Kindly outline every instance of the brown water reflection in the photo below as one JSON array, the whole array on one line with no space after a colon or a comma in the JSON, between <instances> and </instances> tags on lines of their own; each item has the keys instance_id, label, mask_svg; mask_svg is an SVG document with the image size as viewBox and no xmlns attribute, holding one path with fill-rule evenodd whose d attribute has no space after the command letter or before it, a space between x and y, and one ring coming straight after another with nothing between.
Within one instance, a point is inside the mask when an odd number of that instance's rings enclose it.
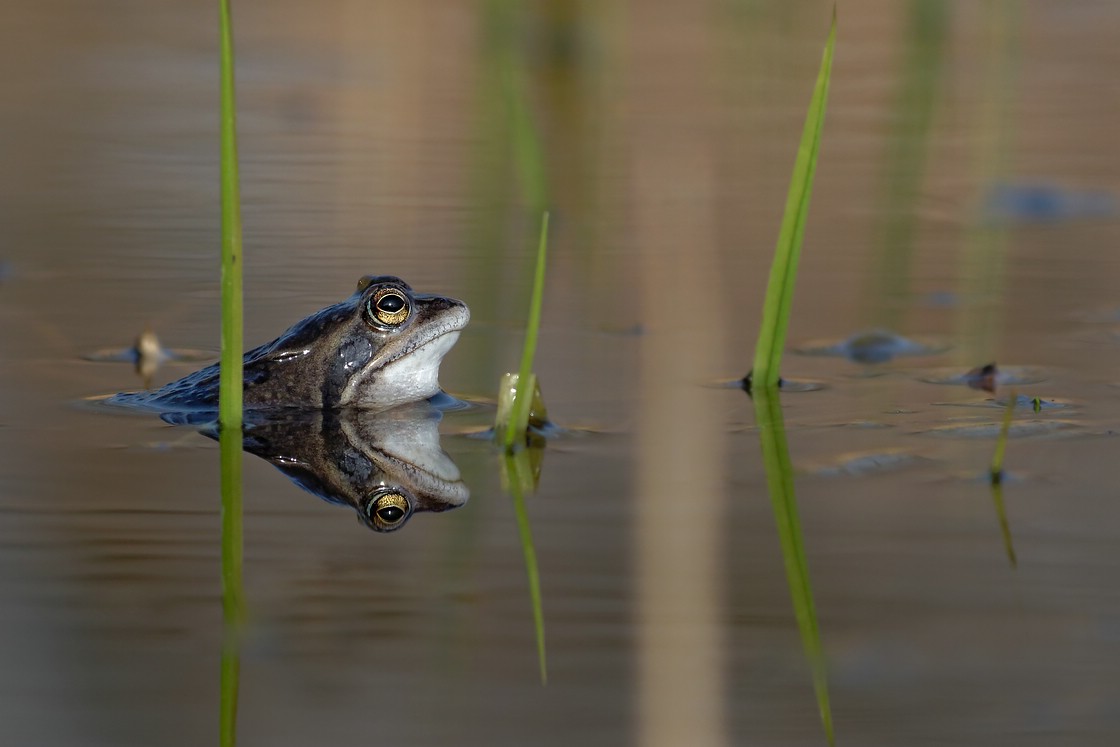
<instances>
[{"instance_id":1,"label":"brown water reflection","mask_svg":"<svg viewBox=\"0 0 1120 747\"><path fill-rule=\"evenodd\" d=\"M471 493L470 503L382 537L310 499L262 460L244 460L244 625L238 725L242 744L823 744L820 721L790 604L750 408L742 393L705 384L745 373L800 124L832 6L826 2L526 3L508 11L543 143L554 226L538 369L554 420L599 433L549 442L539 493L528 499L548 634L548 686L543 688L517 522L488 444L455 435L442 439ZM864 367L842 358L787 356L785 375L826 385L782 400L792 462L801 471L854 454L913 454L905 469L798 476L798 503L828 667L833 718L839 744L1112 745L1120 738L1120 605L1114 593L1120 523L1114 485L1120 345L1084 322L1087 312L1117 306L1116 216L1002 221L995 248L973 230L990 181L1115 195L1120 178L1112 84L1120 9L1110 1L999 3L859 0L843 3L829 109L789 342L846 338L874 323L908 338L946 339L952 352ZM149 416L107 416L74 403L136 385L130 365L87 362L81 356L123 345L148 323L171 350L217 348L216 12L181 2L94 4L10 3L0 35L5 84L0 103L0 274L0 714L6 743L199 745L217 741L223 640L217 447ZM476 313L441 375L451 392L487 398L518 357L536 218L517 189L506 130L494 126L484 9L441 2L281 2L237 5L246 254L246 342L261 342L327 302L358 273L396 273L418 289L464 298ZM985 472L991 441L930 432L964 417L974 433L998 421L999 409L944 407L976 402L976 391L921 382L933 366L963 371L994 359L1048 374L1018 393L1078 406L1023 415L1023 421L1077 425L1009 441L1001 500L1018 566L1011 569L987 483L957 477ZM456 434L484 421L479 410L446 415L444 431ZM196 365L170 360L153 376L158 386ZM898 106L917 95L928 122L906 121ZM932 40L914 20L927 11L940 23ZM1012 80L1005 100L991 100L991 81ZM910 254L898 262L888 236L902 236ZM924 78L916 61L934 55L939 67Z\"/></svg>"}]
</instances>

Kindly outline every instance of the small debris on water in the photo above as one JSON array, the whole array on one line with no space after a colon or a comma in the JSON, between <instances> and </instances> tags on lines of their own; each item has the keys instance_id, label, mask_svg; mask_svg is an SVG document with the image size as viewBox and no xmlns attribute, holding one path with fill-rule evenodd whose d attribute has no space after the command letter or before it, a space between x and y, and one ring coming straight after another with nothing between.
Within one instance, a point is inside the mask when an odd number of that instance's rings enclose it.
<instances>
[{"instance_id":1,"label":"small debris on water","mask_svg":"<svg viewBox=\"0 0 1120 747\"><path fill-rule=\"evenodd\" d=\"M1045 370L1036 367L1014 366L997 367L994 362L962 373L958 368L943 368L927 369L918 374L917 379L926 383L945 385L964 385L974 389L979 389L992 392L999 387L1036 384L1047 380L1049 376ZM992 389L985 388L989 378ZM990 376L986 370L991 367Z\"/></svg>"},{"instance_id":2,"label":"small debris on water","mask_svg":"<svg viewBox=\"0 0 1120 747\"><path fill-rule=\"evenodd\" d=\"M157 335L150 327L146 327L135 339L131 347L120 349L104 349L82 356L85 360L97 362L124 362L133 364L136 373L143 380L145 389L151 389L153 376L163 364L174 361L191 362L211 361L217 357L212 351L184 349L171 349L163 347Z\"/></svg>"},{"instance_id":3,"label":"small debris on water","mask_svg":"<svg viewBox=\"0 0 1120 747\"><path fill-rule=\"evenodd\" d=\"M995 393L998 370L996 363L992 362L979 367L973 368L964 375L965 382L970 388L983 390L991 393Z\"/></svg>"}]
</instances>

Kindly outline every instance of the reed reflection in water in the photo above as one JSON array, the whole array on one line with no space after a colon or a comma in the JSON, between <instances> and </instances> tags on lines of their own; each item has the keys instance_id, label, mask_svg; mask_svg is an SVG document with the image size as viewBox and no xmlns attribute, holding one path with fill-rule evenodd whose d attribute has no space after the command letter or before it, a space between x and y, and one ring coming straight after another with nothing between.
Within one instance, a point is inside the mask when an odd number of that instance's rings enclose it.
<instances>
[{"instance_id":1,"label":"reed reflection in water","mask_svg":"<svg viewBox=\"0 0 1120 747\"><path fill-rule=\"evenodd\" d=\"M722 325L682 323L682 315L712 287L714 266L701 248L713 247L715 242L696 238L713 236L709 211L710 163L701 153L660 150L654 137L638 156L641 166L635 175L641 197L635 237L649 257L641 272L643 314L649 326L641 348L641 388L643 401L637 429L636 550L638 601L639 678L638 743L645 745L726 744L723 625L721 517L726 488L718 401L695 383L706 365L717 365L722 355ZM675 260L683 246L695 247L686 263ZM667 225L663 217L672 214L679 219Z\"/></svg>"}]
</instances>

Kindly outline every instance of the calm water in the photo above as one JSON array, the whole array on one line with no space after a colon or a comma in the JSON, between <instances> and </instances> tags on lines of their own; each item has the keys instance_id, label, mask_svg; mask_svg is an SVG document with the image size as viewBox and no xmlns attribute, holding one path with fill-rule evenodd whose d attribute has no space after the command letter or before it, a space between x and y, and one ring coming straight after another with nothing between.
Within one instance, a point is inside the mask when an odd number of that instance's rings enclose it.
<instances>
[{"instance_id":1,"label":"calm water","mask_svg":"<svg viewBox=\"0 0 1120 747\"><path fill-rule=\"evenodd\" d=\"M554 230L538 370L554 419L581 432L548 445L539 491L526 503L540 569L549 679L543 687L517 518L488 445L461 435L489 418L486 408L445 416L442 442L472 492L468 504L447 513L418 515L396 534L372 534L348 509L317 501L260 458L245 456L244 583L248 625L241 654L239 736L241 744L823 745L825 741L786 581L749 400L714 383L746 372L790 167L831 10L825 2L479 4L333 2L236 4L246 257L246 341L257 345L308 313L348 295L362 273L397 273L418 289L466 299L475 317L442 369L447 390L486 399L518 358L536 216L513 157L500 60L515 60L541 133ZM832 94L791 329L791 347L883 327L947 350L866 366L838 357L788 355L784 374L823 383L820 391L784 395L785 419L840 745L1112 745L1120 741L1120 511L1116 475L1120 351L1117 108L1120 8L1113 2L881 2L843 2ZM140 384L129 365L83 361L96 350L125 346L149 324L172 349L218 347L216 12L193 3L57 2L9 4L1 30L0 156L0 743L52 745L192 745L217 743L223 634L217 444L150 416L105 414L84 400ZM1000 412L987 392L925 382L993 361L1023 377L1016 392L1066 406L1017 414L1003 499L1017 566L1011 565L984 472ZM159 385L198 365L169 363L154 376Z\"/></svg>"}]
</instances>

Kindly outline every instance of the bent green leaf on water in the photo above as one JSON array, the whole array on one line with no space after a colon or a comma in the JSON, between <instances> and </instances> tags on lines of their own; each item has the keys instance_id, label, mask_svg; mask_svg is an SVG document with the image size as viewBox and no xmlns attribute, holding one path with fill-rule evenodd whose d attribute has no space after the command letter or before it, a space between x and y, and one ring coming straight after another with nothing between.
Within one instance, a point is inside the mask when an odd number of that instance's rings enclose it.
<instances>
[{"instance_id":1,"label":"bent green leaf on water","mask_svg":"<svg viewBox=\"0 0 1120 747\"><path fill-rule=\"evenodd\" d=\"M764 305L763 314L753 365L753 384L755 388L774 388L778 386L780 364L787 331L794 288L818 155L829 88L836 32L836 18L834 10L832 23L798 149L779 236L771 268Z\"/></svg>"}]
</instances>

